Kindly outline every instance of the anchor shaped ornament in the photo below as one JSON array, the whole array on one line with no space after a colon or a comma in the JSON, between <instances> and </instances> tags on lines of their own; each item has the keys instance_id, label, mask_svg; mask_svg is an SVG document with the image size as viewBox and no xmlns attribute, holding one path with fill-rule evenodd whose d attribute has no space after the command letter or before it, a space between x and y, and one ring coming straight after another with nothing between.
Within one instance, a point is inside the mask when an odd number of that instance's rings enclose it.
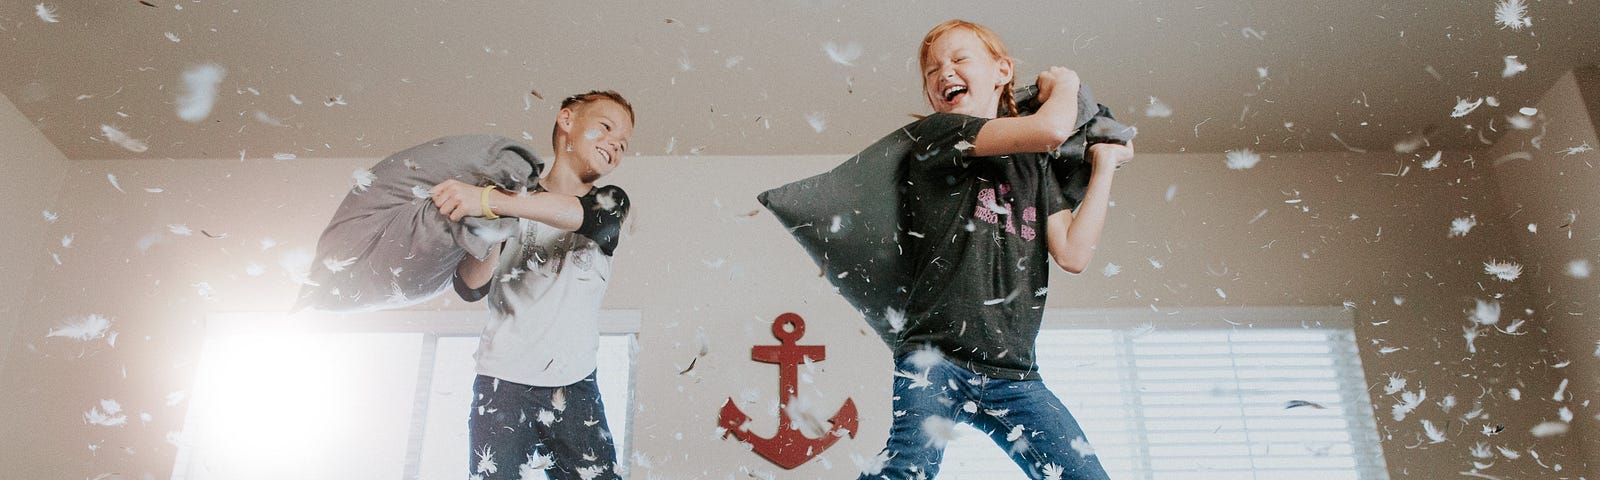
<instances>
[{"instance_id":1,"label":"anchor shaped ornament","mask_svg":"<svg viewBox=\"0 0 1600 480\"><path fill-rule=\"evenodd\" d=\"M763 438L748 430L749 416L740 410L730 397L721 410L718 425L724 429L723 439L731 435L740 441L750 444L754 452L785 469L793 469L818 455L832 445L841 437L847 435L854 438L858 427L858 414L852 399L847 398L838 412L829 419L832 426L821 438L809 438L792 425L788 411L791 401L797 396L798 366L807 360L818 362L825 359L825 345L797 345L797 341L804 335L805 327L803 319L795 313L785 313L773 321L772 332L781 345L760 345L752 347L752 360L778 364L780 395L777 433L769 438Z\"/></svg>"}]
</instances>

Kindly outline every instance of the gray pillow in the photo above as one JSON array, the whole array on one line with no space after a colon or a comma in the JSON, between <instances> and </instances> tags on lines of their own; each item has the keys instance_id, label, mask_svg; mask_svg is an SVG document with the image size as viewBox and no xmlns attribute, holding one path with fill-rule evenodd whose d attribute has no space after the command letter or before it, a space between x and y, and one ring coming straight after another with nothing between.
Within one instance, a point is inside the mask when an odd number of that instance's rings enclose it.
<instances>
[{"instance_id":1,"label":"gray pillow","mask_svg":"<svg viewBox=\"0 0 1600 480\"><path fill-rule=\"evenodd\" d=\"M891 329L889 317L903 313L911 275L899 247L900 189L904 173L903 164L914 142L899 128L829 171L760 193L757 198L786 227L845 299L859 311L884 342L894 347L896 335ZM1137 132L1116 122L1105 107L1095 103L1087 87L1081 87L1079 97L1078 132L1052 155L1051 168L1071 207L1076 208L1086 188L1091 167L1084 157L1086 147L1098 142L1126 143ZM1036 86L1029 86L1013 92L1022 115L1032 114L1038 107Z\"/></svg>"},{"instance_id":2,"label":"gray pillow","mask_svg":"<svg viewBox=\"0 0 1600 480\"><path fill-rule=\"evenodd\" d=\"M458 263L467 253L481 259L516 230L516 218L485 219L471 216L457 223L442 215L428 197L428 188L449 178L476 185L495 185L510 192L533 188L544 163L525 146L505 137L486 135L447 136L395 153L371 167L373 179L369 188L352 187L320 237L308 284L303 285L294 310L309 308L332 311L361 311L404 306L424 302L449 287Z\"/></svg>"}]
</instances>

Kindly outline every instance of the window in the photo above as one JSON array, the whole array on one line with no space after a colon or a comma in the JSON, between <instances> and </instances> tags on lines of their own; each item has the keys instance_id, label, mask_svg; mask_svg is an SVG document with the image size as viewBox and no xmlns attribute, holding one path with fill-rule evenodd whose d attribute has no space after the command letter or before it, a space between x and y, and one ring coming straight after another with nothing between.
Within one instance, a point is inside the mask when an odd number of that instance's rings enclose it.
<instances>
[{"instance_id":1,"label":"window","mask_svg":"<svg viewBox=\"0 0 1600 480\"><path fill-rule=\"evenodd\" d=\"M1189 309L1171 314L1148 310L1048 311L1037 343L1042 377L1078 420L1111 478L1155 480L1321 479L1388 480L1348 313L1335 308ZM947 448L940 478L963 479L1011 478L1019 475L1016 465L985 435L964 424ZM1315 406L1288 407L1291 401L1313 402Z\"/></svg>"},{"instance_id":2,"label":"window","mask_svg":"<svg viewBox=\"0 0 1600 480\"><path fill-rule=\"evenodd\" d=\"M250 479L390 479L465 478L469 456L466 422L470 406L474 364L473 356L487 311L396 311L345 315L312 313L288 317L260 314L219 314L208 317L208 331L183 432L169 439L179 446L173 480ZM640 319L637 311L603 311L598 379L621 459L628 458L633 362Z\"/></svg>"}]
</instances>

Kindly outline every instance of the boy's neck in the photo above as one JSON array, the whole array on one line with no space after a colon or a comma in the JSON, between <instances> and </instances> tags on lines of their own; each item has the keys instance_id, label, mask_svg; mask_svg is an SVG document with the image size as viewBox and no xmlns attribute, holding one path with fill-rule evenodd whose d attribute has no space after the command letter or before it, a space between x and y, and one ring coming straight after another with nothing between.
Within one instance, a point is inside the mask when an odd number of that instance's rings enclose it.
<instances>
[{"instance_id":1,"label":"boy's neck","mask_svg":"<svg viewBox=\"0 0 1600 480\"><path fill-rule=\"evenodd\" d=\"M592 187L592 182L585 182L577 172L568 167L569 163L565 159L558 155L549 172L539 183L548 192L577 196L581 196L587 193Z\"/></svg>"}]
</instances>

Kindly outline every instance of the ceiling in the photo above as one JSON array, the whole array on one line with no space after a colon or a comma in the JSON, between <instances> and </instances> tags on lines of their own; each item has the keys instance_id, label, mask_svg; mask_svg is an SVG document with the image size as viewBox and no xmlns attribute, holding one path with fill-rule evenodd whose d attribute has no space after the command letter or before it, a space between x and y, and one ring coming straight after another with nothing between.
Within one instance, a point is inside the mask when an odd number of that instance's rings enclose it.
<instances>
[{"instance_id":1,"label":"ceiling","mask_svg":"<svg viewBox=\"0 0 1600 480\"><path fill-rule=\"evenodd\" d=\"M634 101L639 120L632 143L635 153L650 155L850 154L928 109L922 100L914 53L924 32L944 18L966 18L992 27L1009 43L1023 83L1051 64L1072 67L1118 117L1140 128L1140 152L1218 152L1247 148L1260 152L1394 150L1396 143L1427 137L1428 149L1477 149L1507 127L1506 117L1535 102L1556 79L1575 66L1600 63L1600 1L1543 0L1526 6L1531 25L1518 31L1496 24L1496 0L1382 1L1228 1L898 2L677 0L625 2L387 0L380 2L249 2L237 0L43 0L57 23L45 22L33 0L4 0L0 13L0 90L70 159L148 158L219 159L290 154L300 157L376 157L437 136L464 133L526 134L543 151L555 109L564 95L597 88L617 89ZM223 67L212 110L196 123L179 118L184 70L207 64ZM101 125L111 126L149 147L137 153L108 140ZM1459 100L1497 99L1457 119L1451 116ZM1515 55L1527 70L1503 79L1507 55ZM1149 111L1153 100L1168 108L1169 116Z\"/></svg>"}]
</instances>

